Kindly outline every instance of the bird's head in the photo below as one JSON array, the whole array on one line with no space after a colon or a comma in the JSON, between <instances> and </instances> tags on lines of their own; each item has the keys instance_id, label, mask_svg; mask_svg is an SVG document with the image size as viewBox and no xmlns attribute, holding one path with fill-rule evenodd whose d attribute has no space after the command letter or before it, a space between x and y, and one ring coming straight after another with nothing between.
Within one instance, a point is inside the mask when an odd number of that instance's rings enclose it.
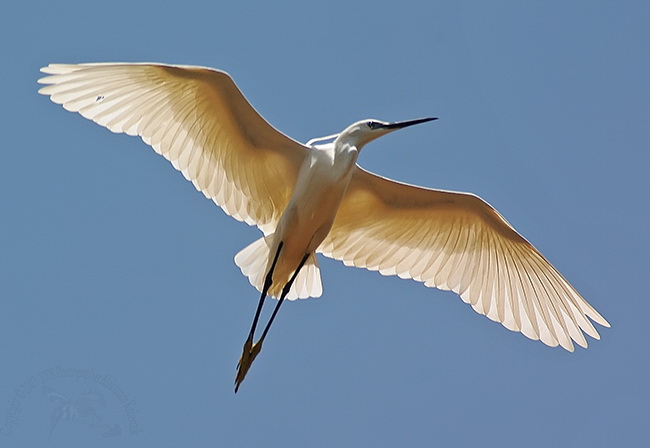
<instances>
[{"instance_id":1,"label":"bird's head","mask_svg":"<svg viewBox=\"0 0 650 448\"><path fill-rule=\"evenodd\" d=\"M373 140L396 130L437 119L437 117L425 118L391 123L373 119L362 120L352 124L339 134L336 140L342 143L346 143L354 146L359 150L365 145Z\"/></svg>"}]
</instances>

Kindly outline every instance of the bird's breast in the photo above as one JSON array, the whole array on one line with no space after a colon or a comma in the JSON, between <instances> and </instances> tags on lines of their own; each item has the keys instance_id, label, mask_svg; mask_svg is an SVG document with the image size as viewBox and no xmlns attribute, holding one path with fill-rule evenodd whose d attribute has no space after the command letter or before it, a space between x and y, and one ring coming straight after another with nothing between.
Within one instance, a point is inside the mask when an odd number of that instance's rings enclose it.
<instances>
[{"instance_id":1,"label":"bird's breast","mask_svg":"<svg viewBox=\"0 0 650 448\"><path fill-rule=\"evenodd\" d=\"M291 245L302 254L313 252L320 244L326 236L332 225L340 204L351 178L354 159L331 158L316 154L309 164L305 164L299 175L295 189L278 225L276 235L284 241L285 246Z\"/></svg>"}]
</instances>

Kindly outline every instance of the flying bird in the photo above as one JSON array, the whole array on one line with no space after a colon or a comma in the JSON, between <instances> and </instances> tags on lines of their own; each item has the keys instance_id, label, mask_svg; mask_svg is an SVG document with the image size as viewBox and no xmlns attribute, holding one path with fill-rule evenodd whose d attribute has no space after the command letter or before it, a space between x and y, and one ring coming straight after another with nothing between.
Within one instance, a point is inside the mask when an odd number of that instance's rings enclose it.
<instances>
[{"instance_id":1,"label":"flying bird","mask_svg":"<svg viewBox=\"0 0 650 448\"><path fill-rule=\"evenodd\" d=\"M259 351L283 301L322 295L321 277L316 252L350 265L414 280L439 289L455 291L474 310L531 339L573 351L574 343L587 348L583 332L598 340L599 335L590 320L609 328L608 322L567 282L563 276L487 202L472 194L431 189L398 182L366 171L356 163L361 150L370 142L393 131L433 120L428 118L393 123L372 119L357 121L339 133L302 144L276 130L256 112L227 73L206 67L122 63L52 64L44 68L39 93L114 132L139 137L173 164L196 188L234 218L258 227L264 235L235 255L235 262L261 295L239 362L235 383L236 392ZM253 341L266 296L279 299L257 342Z\"/></svg>"}]
</instances>

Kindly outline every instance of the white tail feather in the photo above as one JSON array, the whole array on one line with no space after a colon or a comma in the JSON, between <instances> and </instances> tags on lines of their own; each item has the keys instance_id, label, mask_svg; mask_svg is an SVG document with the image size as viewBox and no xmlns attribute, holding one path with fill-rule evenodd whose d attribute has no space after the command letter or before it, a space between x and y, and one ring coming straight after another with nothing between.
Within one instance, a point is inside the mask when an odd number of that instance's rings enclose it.
<instances>
[{"instance_id":1,"label":"white tail feather","mask_svg":"<svg viewBox=\"0 0 650 448\"><path fill-rule=\"evenodd\" d=\"M240 251L235 257L235 262L242 272L256 289L261 292L265 280L267 264L269 260L270 245L272 234L255 241ZM311 253L306 262L296 278L286 298L290 300L302 299L312 297L320 297L322 293L322 286L320 272L315 253Z\"/></svg>"}]
</instances>

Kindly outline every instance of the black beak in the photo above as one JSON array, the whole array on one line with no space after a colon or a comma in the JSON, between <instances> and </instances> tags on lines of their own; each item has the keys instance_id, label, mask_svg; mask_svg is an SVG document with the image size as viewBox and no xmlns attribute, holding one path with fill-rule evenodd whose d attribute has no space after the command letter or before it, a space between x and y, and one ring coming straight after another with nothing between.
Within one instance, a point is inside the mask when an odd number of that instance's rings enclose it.
<instances>
[{"instance_id":1,"label":"black beak","mask_svg":"<svg viewBox=\"0 0 650 448\"><path fill-rule=\"evenodd\" d=\"M401 129L406 127L423 123L439 119L436 117L431 118L424 118L404 121L392 123L382 126L385 129L394 130Z\"/></svg>"}]
</instances>

